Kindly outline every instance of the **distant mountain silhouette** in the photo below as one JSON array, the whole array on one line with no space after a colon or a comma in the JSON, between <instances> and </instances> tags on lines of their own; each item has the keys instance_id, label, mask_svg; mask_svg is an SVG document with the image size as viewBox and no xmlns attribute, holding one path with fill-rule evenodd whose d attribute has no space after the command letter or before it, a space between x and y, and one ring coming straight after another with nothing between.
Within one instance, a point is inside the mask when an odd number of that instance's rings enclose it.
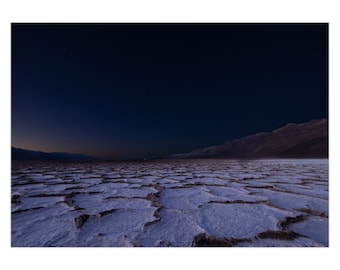
<instances>
[{"instance_id":1,"label":"distant mountain silhouette","mask_svg":"<svg viewBox=\"0 0 340 270\"><path fill-rule=\"evenodd\" d=\"M308 122L299 124L288 124L283 127L270 132L264 132L242 138L229 141L221 145L208 147L183 154L175 154L170 156L170 158L238 158L242 159L271 158L328 158L328 123L327 119L322 119L318 120L312 120Z\"/></svg>"},{"instance_id":2,"label":"distant mountain silhouette","mask_svg":"<svg viewBox=\"0 0 340 270\"><path fill-rule=\"evenodd\" d=\"M12 160L37 160L46 161L44 160L51 161L93 161L98 160L94 157L88 156L87 155L77 154L58 152L53 152L49 153L37 151L28 150L19 148L12 147Z\"/></svg>"}]
</instances>

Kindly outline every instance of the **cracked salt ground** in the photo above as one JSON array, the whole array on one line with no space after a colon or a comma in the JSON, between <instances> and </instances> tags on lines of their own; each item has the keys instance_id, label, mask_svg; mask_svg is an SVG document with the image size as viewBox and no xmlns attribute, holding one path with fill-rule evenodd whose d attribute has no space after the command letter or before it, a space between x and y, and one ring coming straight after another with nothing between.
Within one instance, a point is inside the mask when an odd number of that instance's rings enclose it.
<instances>
[{"instance_id":1,"label":"cracked salt ground","mask_svg":"<svg viewBox=\"0 0 340 270\"><path fill-rule=\"evenodd\" d=\"M114 247L133 246L289 246L328 246L328 160L269 160L247 161L219 160L163 160L146 162L78 163L14 162L12 172L12 246L110 246Z\"/></svg>"}]
</instances>

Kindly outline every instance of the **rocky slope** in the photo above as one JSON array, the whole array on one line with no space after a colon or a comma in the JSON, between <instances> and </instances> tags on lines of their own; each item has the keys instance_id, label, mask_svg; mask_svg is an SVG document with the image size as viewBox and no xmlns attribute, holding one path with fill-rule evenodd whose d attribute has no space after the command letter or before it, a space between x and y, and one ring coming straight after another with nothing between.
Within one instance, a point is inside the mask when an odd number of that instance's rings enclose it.
<instances>
[{"instance_id":1,"label":"rocky slope","mask_svg":"<svg viewBox=\"0 0 340 270\"><path fill-rule=\"evenodd\" d=\"M190 152L185 154L179 154L171 155L171 158L251 158L328 158L328 123L327 119L320 119L318 120L312 120L306 123L294 124L288 124L285 126L271 132L265 132L226 142L222 145L208 147Z\"/></svg>"}]
</instances>

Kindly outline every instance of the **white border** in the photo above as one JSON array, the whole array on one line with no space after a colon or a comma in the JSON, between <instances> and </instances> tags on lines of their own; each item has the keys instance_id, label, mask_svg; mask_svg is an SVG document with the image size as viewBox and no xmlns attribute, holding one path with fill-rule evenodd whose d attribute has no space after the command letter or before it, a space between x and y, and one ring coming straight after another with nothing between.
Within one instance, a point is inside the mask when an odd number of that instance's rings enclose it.
<instances>
[{"instance_id":1,"label":"white border","mask_svg":"<svg viewBox=\"0 0 340 270\"><path fill-rule=\"evenodd\" d=\"M339 229L338 211L339 201L339 178L337 159L340 135L337 122L339 94L340 48L339 36L340 30L337 1L291 0L280 1L268 0L211 1L193 0L174 0L170 1L152 0L93 1L47 0L2 0L0 4L0 31L1 35L0 50L0 80L1 88L0 95L1 150L0 169L1 173L0 186L1 224L0 247L2 269L50 269L71 268L75 269L106 268L166 268L211 269L216 268L257 269L333 269L338 265ZM221 248L201 249L179 248L166 249L158 248L143 248L139 249L123 248L10 248L10 99L10 22L329 22L330 38L330 90L329 94L330 126L330 248Z\"/></svg>"}]
</instances>

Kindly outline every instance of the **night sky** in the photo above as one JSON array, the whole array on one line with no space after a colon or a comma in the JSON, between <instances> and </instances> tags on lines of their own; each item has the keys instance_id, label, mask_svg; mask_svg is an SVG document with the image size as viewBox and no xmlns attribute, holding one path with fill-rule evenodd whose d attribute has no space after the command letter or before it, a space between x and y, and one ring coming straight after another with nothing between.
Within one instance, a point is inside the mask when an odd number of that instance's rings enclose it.
<instances>
[{"instance_id":1,"label":"night sky","mask_svg":"<svg viewBox=\"0 0 340 270\"><path fill-rule=\"evenodd\" d=\"M299 123L328 116L328 24L100 24L12 24L12 146L34 150L80 153L115 159L153 158L170 154L187 152L202 147L221 144L228 140L278 128L290 122Z\"/></svg>"}]
</instances>

